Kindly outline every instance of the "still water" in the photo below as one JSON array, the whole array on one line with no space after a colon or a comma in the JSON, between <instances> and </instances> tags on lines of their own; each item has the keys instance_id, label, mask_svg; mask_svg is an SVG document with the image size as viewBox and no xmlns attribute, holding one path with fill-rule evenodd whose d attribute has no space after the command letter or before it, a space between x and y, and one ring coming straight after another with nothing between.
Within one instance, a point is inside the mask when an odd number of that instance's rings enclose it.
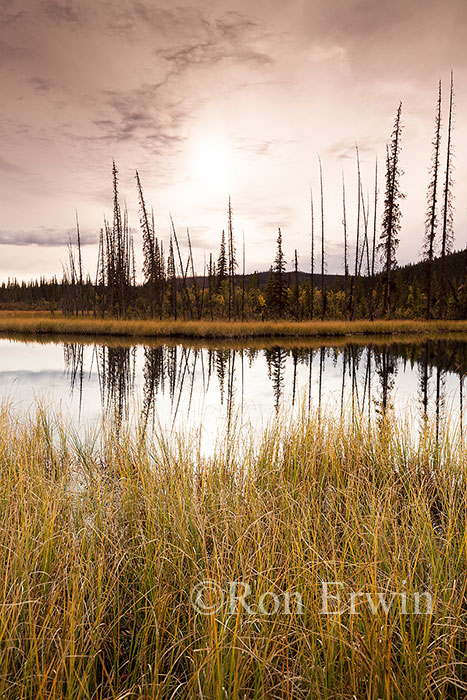
<instances>
[{"instance_id":1,"label":"still water","mask_svg":"<svg viewBox=\"0 0 467 700\"><path fill-rule=\"evenodd\" d=\"M200 344L159 342L148 345L127 345L108 339L75 342L54 340L37 342L5 338L0 339L0 399L9 401L18 412L29 412L39 400L54 415L59 415L80 430L99 424L104 413L123 421L141 418L152 428L166 431L197 430L201 425L203 445L207 448L215 442L216 435L235 423L236 427L261 429L278 413L290 417L302 410L319 410L336 415L363 412L373 417L388 409L398 416L409 415L414 427L422 425L426 417L433 416L442 431L448 412L463 429L464 421L464 376L467 371L467 340L466 336L432 341L423 340L390 342L379 338L366 345L345 342L335 345L321 345L317 342L276 344L264 342L247 346L237 343Z\"/></svg>"}]
</instances>

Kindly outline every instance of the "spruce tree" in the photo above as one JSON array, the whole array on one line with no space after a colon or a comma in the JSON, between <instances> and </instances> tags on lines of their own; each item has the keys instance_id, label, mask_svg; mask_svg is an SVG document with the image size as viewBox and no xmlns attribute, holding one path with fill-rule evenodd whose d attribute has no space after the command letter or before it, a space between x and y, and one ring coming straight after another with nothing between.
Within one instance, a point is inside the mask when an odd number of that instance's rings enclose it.
<instances>
[{"instance_id":1,"label":"spruce tree","mask_svg":"<svg viewBox=\"0 0 467 700\"><path fill-rule=\"evenodd\" d=\"M430 171L431 178L428 189L427 200L427 211L425 223L425 232L423 252L427 264L426 287L426 316L427 320L431 318L432 293L433 271L433 260L435 253L435 240L438 221L437 216L438 188L440 157L441 131L442 82L439 81L438 99L435 120L435 133L432 145L432 161Z\"/></svg>"},{"instance_id":2,"label":"spruce tree","mask_svg":"<svg viewBox=\"0 0 467 700\"><path fill-rule=\"evenodd\" d=\"M151 318L154 317L155 312L157 277L157 271L155 237L153 219L151 223L147 210L143 194L143 191L138 170L135 175L140 209L140 222L142 231L143 249L143 275L147 290Z\"/></svg>"},{"instance_id":3,"label":"spruce tree","mask_svg":"<svg viewBox=\"0 0 467 700\"><path fill-rule=\"evenodd\" d=\"M268 273L268 277L264 289L264 295L267 308L269 312L274 312L276 305L276 288L274 271L272 266L271 266Z\"/></svg>"},{"instance_id":4,"label":"spruce tree","mask_svg":"<svg viewBox=\"0 0 467 700\"><path fill-rule=\"evenodd\" d=\"M382 227L378 249L380 253L384 271L384 291L383 310L386 316L390 316L391 310L391 298L392 284L391 275L397 264L396 259L396 253L399 242L399 235L402 216L400 206L400 200L406 197L400 190L400 178L403 173L399 164L401 148L402 123L401 119L402 113L402 103L400 103L397 112L391 139L391 144L387 147L386 170L386 187Z\"/></svg>"},{"instance_id":5,"label":"spruce tree","mask_svg":"<svg viewBox=\"0 0 467 700\"><path fill-rule=\"evenodd\" d=\"M178 315L177 310L177 283L176 274L175 259L172 235L171 234L169 242L169 252L167 262L168 293L168 298L169 314L176 320Z\"/></svg>"},{"instance_id":6,"label":"spruce tree","mask_svg":"<svg viewBox=\"0 0 467 700\"><path fill-rule=\"evenodd\" d=\"M273 304L279 316L282 317L285 308L286 298L286 281L284 276L286 265L282 247L282 235L280 227L278 230L276 255L273 266L274 280L274 300Z\"/></svg>"},{"instance_id":7,"label":"spruce tree","mask_svg":"<svg viewBox=\"0 0 467 700\"><path fill-rule=\"evenodd\" d=\"M227 260L225 238L225 233L223 229L222 233L219 254L217 262L217 268L216 272L217 280L217 290L219 290L222 284L227 277L228 272L227 269Z\"/></svg>"}]
</instances>

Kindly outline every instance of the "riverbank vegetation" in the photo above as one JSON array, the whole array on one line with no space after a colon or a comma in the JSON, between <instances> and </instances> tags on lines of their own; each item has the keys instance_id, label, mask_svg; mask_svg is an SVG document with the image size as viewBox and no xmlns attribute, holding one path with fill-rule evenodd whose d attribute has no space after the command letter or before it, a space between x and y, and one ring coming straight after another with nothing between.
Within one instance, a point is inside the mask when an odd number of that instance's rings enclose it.
<instances>
[{"instance_id":1,"label":"riverbank vegetation","mask_svg":"<svg viewBox=\"0 0 467 700\"><path fill-rule=\"evenodd\" d=\"M467 333L467 320L425 321L421 320L329 321L305 321L301 322L287 321L246 322L165 320L161 321L106 318L97 318L91 315L82 317L71 317L58 314L35 312L4 312L0 313L0 334L11 334L44 336L48 335L103 336L127 338L188 338L211 339L297 338L336 338L348 336L370 336L416 334L423 338L436 338L443 334L458 334Z\"/></svg>"},{"instance_id":2,"label":"riverbank vegetation","mask_svg":"<svg viewBox=\"0 0 467 700\"><path fill-rule=\"evenodd\" d=\"M232 433L220 442L213 458L200 456L195 436L171 437L105 426L102 432L81 437L40 410L28 420L17 418L10 405L0 411L0 586L0 691L3 698L41 700L53 698L290 698L460 698L465 695L466 633L465 625L467 489L467 453L459 431L444 442L427 423L419 438L408 421L398 425L382 415L374 426L363 421L330 420L316 414L292 424L275 424L247 445ZM243 582L251 588L244 605L229 601L230 582ZM328 609L339 614L323 614L323 583L329 582ZM212 588L191 595L194 587L209 579ZM283 604L286 592L292 593L288 610ZM351 593L357 594L353 615Z\"/></svg>"}]
</instances>

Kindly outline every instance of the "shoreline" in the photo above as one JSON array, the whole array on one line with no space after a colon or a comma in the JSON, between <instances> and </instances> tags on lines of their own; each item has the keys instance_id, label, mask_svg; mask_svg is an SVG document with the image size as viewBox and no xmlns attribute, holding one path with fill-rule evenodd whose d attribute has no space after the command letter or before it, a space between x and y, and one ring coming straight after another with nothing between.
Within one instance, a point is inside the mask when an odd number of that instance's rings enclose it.
<instances>
[{"instance_id":1,"label":"shoreline","mask_svg":"<svg viewBox=\"0 0 467 700\"><path fill-rule=\"evenodd\" d=\"M417 334L435 338L443 334L467 334L467 320L435 320L431 321L413 320L369 320L344 321L334 320L316 321L266 321L262 322L250 321L193 321L117 319L111 318L67 317L31 312L0 312L0 334L31 336L37 337L58 335L89 336L106 336L118 338L227 340L264 339L288 339L341 338L355 336L399 336L407 334Z\"/></svg>"}]
</instances>

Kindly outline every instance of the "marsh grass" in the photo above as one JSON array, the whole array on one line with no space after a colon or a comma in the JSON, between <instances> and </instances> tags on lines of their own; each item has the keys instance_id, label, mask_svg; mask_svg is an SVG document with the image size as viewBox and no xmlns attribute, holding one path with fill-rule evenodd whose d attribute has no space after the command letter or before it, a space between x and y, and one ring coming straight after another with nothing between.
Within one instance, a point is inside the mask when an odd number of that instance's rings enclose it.
<instances>
[{"instance_id":1,"label":"marsh grass","mask_svg":"<svg viewBox=\"0 0 467 700\"><path fill-rule=\"evenodd\" d=\"M335 421L317 418L270 426L259 439L244 445L234 434L220 442L215 456L206 460L187 442L106 425L102 432L80 439L40 409L32 419L18 418L8 405L0 412L0 698L110 698L463 698L467 689L466 568L467 534L466 455L458 433L437 446L430 425L419 441L408 424ZM208 616L196 612L189 599L192 587L208 578L225 589L232 580L249 583L255 599L264 592L300 591L304 614L249 615L241 605L232 613L227 604ZM405 590L409 599L415 591L430 591L435 601L432 614L403 614L400 604L374 614L365 606L352 616L345 595L340 615L322 615L322 582L344 582L346 591L384 592Z\"/></svg>"},{"instance_id":2,"label":"marsh grass","mask_svg":"<svg viewBox=\"0 0 467 700\"><path fill-rule=\"evenodd\" d=\"M269 321L263 322L247 321L243 322L211 321L164 321L84 317L76 318L53 314L2 311L0 315L0 334L11 334L95 336L111 336L124 338L142 337L219 339L252 338L302 338L325 337L337 338L342 336L419 334L428 337L436 337L442 333L467 333L467 321L378 320L373 322L365 320L347 321Z\"/></svg>"}]
</instances>

